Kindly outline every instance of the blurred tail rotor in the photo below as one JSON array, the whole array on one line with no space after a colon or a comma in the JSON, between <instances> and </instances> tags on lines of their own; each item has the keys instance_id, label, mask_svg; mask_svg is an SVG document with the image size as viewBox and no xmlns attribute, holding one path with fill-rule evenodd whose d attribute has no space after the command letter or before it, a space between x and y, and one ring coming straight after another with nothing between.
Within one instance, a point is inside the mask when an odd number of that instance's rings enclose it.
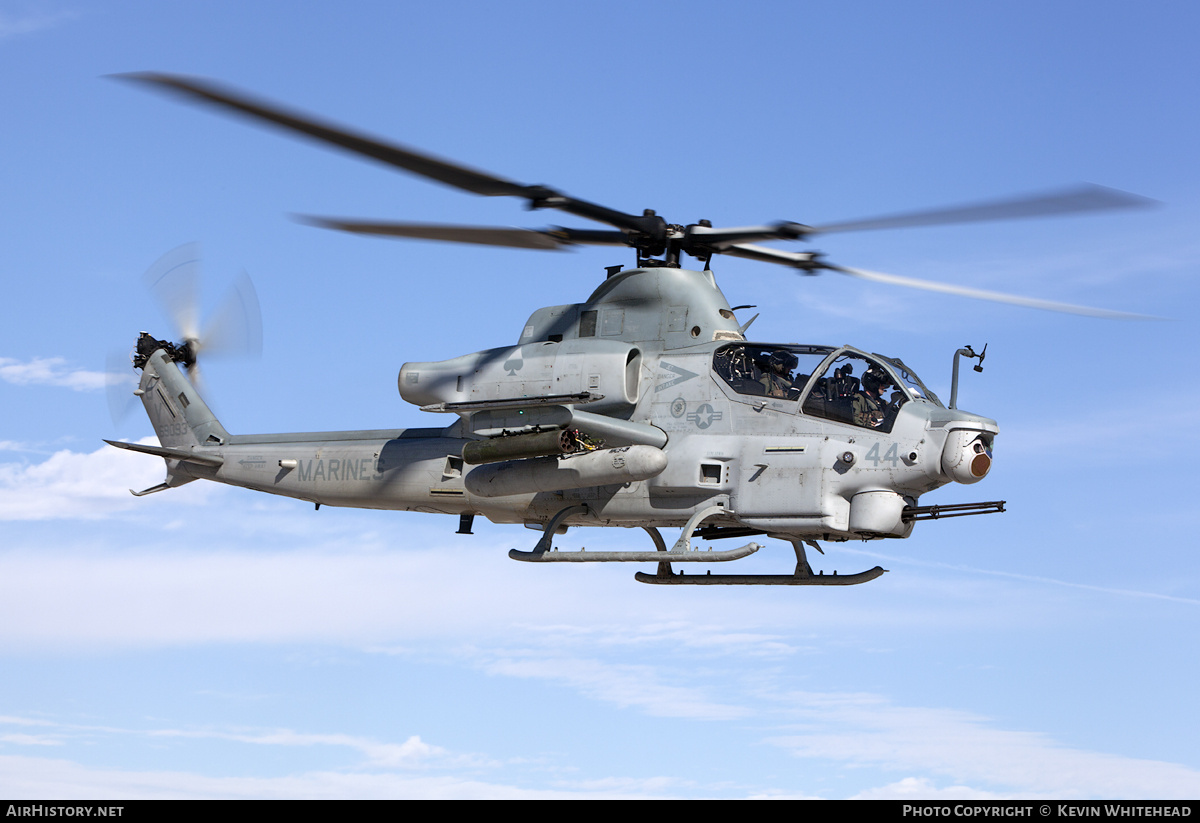
<instances>
[{"instance_id":1,"label":"blurred tail rotor","mask_svg":"<svg viewBox=\"0 0 1200 823\"><path fill-rule=\"evenodd\" d=\"M260 356L262 347L261 311L253 283L244 271L236 279L214 313L202 324L200 320L200 286L202 279L199 244L191 243L179 247L160 258L145 272L144 281L181 339L179 345L188 349L191 361L187 365L189 377L195 382L198 373L196 362L200 356Z\"/></svg>"},{"instance_id":2,"label":"blurred tail rotor","mask_svg":"<svg viewBox=\"0 0 1200 823\"><path fill-rule=\"evenodd\" d=\"M106 397L111 418L115 428L120 429L134 407L136 399L133 393L138 384L138 379L131 366L131 352L124 350L109 351L106 359L105 378Z\"/></svg>"},{"instance_id":3,"label":"blurred tail rotor","mask_svg":"<svg viewBox=\"0 0 1200 823\"><path fill-rule=\"evenodd\" d=\"M262 325L260 305L252 281L244 271L236 278L214 312L201 324L200 296L202 275L199 243L189 243L172 250L157 260L143 275L143 281L172 326L176 349L185 354L183 360L189 379L203 393L198 363L199 357L262 356ZM131 354L110 354L106 368L109 406L114 422L118 425L134 404L133 391L138 381L131 371Z\"/></svg>"}]
</instances>

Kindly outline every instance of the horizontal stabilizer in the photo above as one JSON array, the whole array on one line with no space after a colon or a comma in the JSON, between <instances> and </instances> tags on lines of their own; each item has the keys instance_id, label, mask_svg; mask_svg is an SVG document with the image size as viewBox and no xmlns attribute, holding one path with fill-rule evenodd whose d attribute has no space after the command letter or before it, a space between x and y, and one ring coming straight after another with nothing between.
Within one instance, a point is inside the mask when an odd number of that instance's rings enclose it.
<instances>
[{"instance_id":1,"label":"horizontal stabilizer","mask_svg":"<svg viewBox=\"0 0 1200 823\"><path fill-rule=\"evenodd\" d=\"M221 466L224 461L223 457L216 455L194 453L186 449L137 444L120 441L105 440L109 445L123 449L161 457L168 459L172 459L209 466Z\"/></svg>"}]
</instances>

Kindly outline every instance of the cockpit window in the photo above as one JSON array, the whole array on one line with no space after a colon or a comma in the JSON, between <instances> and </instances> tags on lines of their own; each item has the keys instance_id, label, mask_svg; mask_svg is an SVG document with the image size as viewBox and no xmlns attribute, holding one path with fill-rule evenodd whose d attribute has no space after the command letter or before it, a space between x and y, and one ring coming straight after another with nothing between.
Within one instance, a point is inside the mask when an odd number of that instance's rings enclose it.
<instances>
[{"instance_id":1,"label":"cockpit window","mask_svg":"<svg viewBox=\"0 0 1200 823\"><path fill-rule=\"evenodd\" d=\"M834 359L814 383L803 403L803 413L865 428L890 432L899 408L909 400L909 395L896 385L896 380L882 364L865 356L851 352L846 352Z\"/></svg>"},{"instance_id":2,"label":"cockpit window","mask_svg":"<svg viewBox=\"0 0 1200 823\"><path fill-rule=\"evenodd\" d=\"M902 384L914 398L926 398L939 406L943 405L938 397L926 387L913 371L897 358L890 358L880 355L875 355L891 367L892 371L900 378Z\"/></svg>"},{"instance_id":3,"label":"cockpit window","mask_svg":"<svg viewBox=\"0 0 1200 823\"><path fill-rule=\"evenodd\" d=\"M764 344L731 344L720 349L714 354L713 369L736 392L743 395L760 396L797 401L812 373L832 350L826 347L808 346L780 346Z\"/></svg>"}]
</instances>

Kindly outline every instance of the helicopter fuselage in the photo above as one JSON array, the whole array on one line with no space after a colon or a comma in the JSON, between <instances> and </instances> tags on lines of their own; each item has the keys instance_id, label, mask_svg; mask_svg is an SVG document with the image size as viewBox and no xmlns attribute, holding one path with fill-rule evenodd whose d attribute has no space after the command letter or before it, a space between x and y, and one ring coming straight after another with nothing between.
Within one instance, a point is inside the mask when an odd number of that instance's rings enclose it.
<instances>
[{"instance_id":1,"label":"helicopter fuselage","mask_svg":"<svg viewBox=\"0 0 1200 823\"><path fill-rule=\"evenodd\" d=\"M518 344L439 362L404 364L398 377L401 396L427 410L454 416L453 423L440 428L231 436L216 421L165 347L144 358L139 392L164 446L170 486L201 478L326 505L484 516L497 523L520 523L539 528L570 507L558 525L681 527L699 512L717 509L706 521L718 531L828 540L909 536L919 495L956 480L970 484L986 475L997 425L990 419L944 407L901 362L851 348L748 342L710 273L671 268L629 270L608 279L586 303L540 309L525 323ZM867 388L881 380L894 389L889 400ZM568 433L563 450L554 432Z\"/></svg>"}]
</instances>

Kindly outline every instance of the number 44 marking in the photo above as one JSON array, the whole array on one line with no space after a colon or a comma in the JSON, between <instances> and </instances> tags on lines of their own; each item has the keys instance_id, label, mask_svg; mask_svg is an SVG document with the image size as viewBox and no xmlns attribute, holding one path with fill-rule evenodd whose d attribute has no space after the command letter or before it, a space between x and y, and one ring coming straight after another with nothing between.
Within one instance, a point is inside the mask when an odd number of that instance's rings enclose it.
<instances>
[{"instance_id":1,"label":"number 44 marking","mask_svg":"<svg viewBox=\"0 0 1200 823\"><path fill-rule=\"evenodd\" d=\"M877 468L881 462L890 462L893 468L897 467L899 463L898 444L893 443L881 457L880 452L881 444L875 443L865 456L865 460L872 462Z\"/></svg>"}]
</instances>

